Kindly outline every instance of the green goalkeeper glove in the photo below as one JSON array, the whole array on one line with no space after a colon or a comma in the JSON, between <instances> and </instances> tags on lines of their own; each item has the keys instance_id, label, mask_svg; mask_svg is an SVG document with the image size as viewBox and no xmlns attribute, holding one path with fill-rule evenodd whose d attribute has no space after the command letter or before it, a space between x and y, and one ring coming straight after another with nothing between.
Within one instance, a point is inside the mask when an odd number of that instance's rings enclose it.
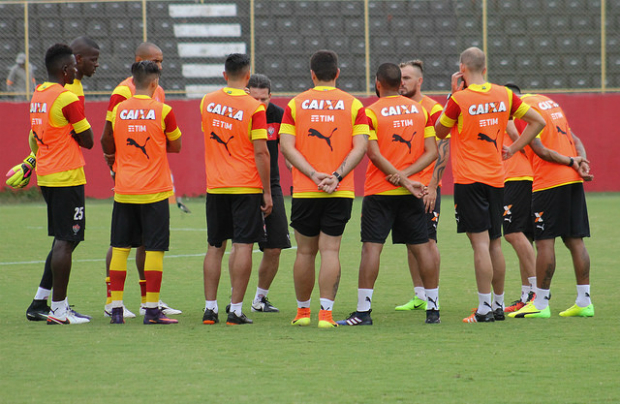
<instances>
[{"instance_id":1,"label":"green goalkeeper glove","mask_svg":"<svg viewBox=\"0 0 620 404\"><path fill-rule=\"evenodd\" d=\"M9 177L6 181L6 184L15 189L22 188L28 185L34 169L36 165L36 156L32 153L26 157L22 163L15 166L7 172L6 176Z\"/></svg>"}]
</instances>

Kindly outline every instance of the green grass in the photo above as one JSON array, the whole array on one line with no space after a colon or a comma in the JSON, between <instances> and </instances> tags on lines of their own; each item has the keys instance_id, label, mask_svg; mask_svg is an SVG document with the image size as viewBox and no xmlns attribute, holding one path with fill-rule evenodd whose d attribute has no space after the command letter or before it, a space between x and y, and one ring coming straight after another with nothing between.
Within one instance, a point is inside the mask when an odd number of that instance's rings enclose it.
<instances>
[{"instance_id":1,"label":"green grass","mask_svg":"<svg viewBox=\"0 0 620 404\"><path fill-rule=\"evenodd\" d=\"M435 326L424 325L424 312L395 312L394 306L406 302L413 294L403 246L386 245L382 257L382 265L373 300L373 326L321 330L317 329L318 289L313 296L313 327L298 328L288 325L296 310L292 274L295 250L283 251L279 273L271 289L270 299L282 312L278 314L250 313L249 306L257 283L253 273L245 300L245 311L256 323L250 327L202 326L203 295L202 263L206 246L204 199L188 200L192 214L186 215L174 208L171 217L171 248L164 262L163 300L184 311L177 326L142 326L140 319L131 319L123 326L111 326L102 314L105 293L103 260L108 244L112 201L87 201L87 239L75 252L69 296L78 311L94 315L92 323L83 326L53 327L27 321L24 313L36 290L51 240L46 234L46 211L44 203L10 203L0 206L2 247L0 251L0 403L379 403L620 403L618 355L620 351L619 320L616 310L618 244L620 228L617 212L619 194L589 194L588 198L592 237L586 241L592 260L592 294L596 309L594 319L560 318L557 313L573 304L576 293L569 252L558 242L557 270L552 285L552 319L510 320L493 324L464 324L460 321L477 303L471 249L465 235L456 235L451 198L445 197L439 235L442 260L440 291L442 324ZM353 217L345 233L341 255L343 272L333 317L344 318L357 304L357 271L360 257L359 220L360 200L355 200ZM508 270L506 299L509 303L521 293L515 253L504 243ZM136 312L140 302L136 270L129 269L125 298L128 308ZM229 294L228 272L223 270L219 298L220 307L225 307ZM261 254L254 254L255 271Z\"/></svg>"}]
</instances>

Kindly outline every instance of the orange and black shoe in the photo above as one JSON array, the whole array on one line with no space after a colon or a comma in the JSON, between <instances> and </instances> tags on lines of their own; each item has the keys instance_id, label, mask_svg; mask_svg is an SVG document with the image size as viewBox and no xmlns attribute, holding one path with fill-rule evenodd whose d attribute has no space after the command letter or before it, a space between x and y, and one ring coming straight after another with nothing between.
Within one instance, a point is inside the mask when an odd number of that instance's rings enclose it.
<instances>
[{"instance_id":1,"label":"orange and black shoe","mask_svg":"<svg viewBox=\"0 0 620 404\"><path fill-rule=\"evenodd\" d=\"M218 313L217 313L213 310L209 309L205 309L205 311L203 317L203 324L211 325L214 324L219 323Z\"/></svg>"},{"instance_id":2,"label":"orange and black shoe","mask_svg":"<svg viewBox=\"0 0 620 404\"><path fill-rule=\"evenodd\" d=\"M333 328L338 327L338 324L333 320L332 315L332 311L330 310L320 310L319 313L319 320L318 327L321 328Z\"/></svg>"},{"instance_id":3,"label":"orange and black shoe","mask_svg":"<svg viewBox=\"0 0 620 404\"><path fill-rule=\"evenodd\" d=\"M237 316L235 312L229 312L226 324L229 325L253 324L253 320L250 319L245 316L245 314L241 313L241 316Z\"/></svg>"},{"instance_id":4,"label":"orange and black shoe","mask_svg":"<svg viewBox=\"0 0 620 404\"><path fill-rule=\"evenodd\" d=\"M158 308L146 308L143 324L177 324L178 320L169 318Z\"/></svg>"},{"instance_id":5,"label":"orange and black shoe","mask_svg":"<svg viewBox=\"0 0 620 404\"><path fill-rule=\"evenodd\" d=\"M311 311L310 308L297 308L297 313L296 317L292 320L291 325L300 326L306 326L310 325L311 321L310 316Z\"/></svg>"}]
</instances>

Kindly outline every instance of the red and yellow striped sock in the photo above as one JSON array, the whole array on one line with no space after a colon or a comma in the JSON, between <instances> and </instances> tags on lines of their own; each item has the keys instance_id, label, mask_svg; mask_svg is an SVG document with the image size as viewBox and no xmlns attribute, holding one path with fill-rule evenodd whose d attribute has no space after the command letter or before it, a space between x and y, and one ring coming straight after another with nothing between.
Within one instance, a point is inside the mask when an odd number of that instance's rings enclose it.
<instances>
[{"instance_id":1,"label":"red and yellow striped sock","mask_svg":"<svg viewBox=\"0 0 620 404\"><path fill-rule=\"evenodd\" d=\"M112 256L110 264L110 294L111 300L117 307L122 304L124 287L127 271L127 259L130 252L130 248L119 248L113 247Z\"/></svg>"},{"instance_id":2,"label":"red and yellow striped sock","mask_svg":"<svg viewBox=\"0 0 620 404\"><path fill-rule=\"evenodd\" d=\"M159 303L160 292L162 280L164 251L146 251L145 266L146 290L146 308L157 308Z\"/></svg>"},{"instance_id":3,"label":"red and yellow striped sock","mask_svg":"<svg viewBox=\"0 0 620 404\"><path fill-rule=\"evenodd\" d=\"M111 304L112 300L111 295L111 281L109 276L105 278L106 288L106 303L104 304L108 305Z\"/></svg>"},{"instance_id":4,"label":"red and yellow striped sock","mask_svg":"<svg viewBox=\"0 0 620 404\"><path fill-rule=\"evenodd\" d=\"M139 280L139 283L141 295L141 304L144 305L145 305L147 300L146 299L147 292L146 285L146 280Z\"/></svg>"}]
</instances>

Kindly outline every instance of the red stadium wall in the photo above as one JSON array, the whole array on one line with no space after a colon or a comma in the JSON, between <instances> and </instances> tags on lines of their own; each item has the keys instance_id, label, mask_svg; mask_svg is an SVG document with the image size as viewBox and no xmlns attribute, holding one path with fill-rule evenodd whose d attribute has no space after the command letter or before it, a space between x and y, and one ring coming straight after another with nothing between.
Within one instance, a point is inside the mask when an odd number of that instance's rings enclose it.
<instances>
[{"instance_id":1,"label":"red stadium wall","mask_svg":"<svg viewBox=\"0 0 620 404\"><path fill-rule=\"evenodd\" d=\"M586 184L586 191L607 192L616 192L620 190L620 139L606 137L608 131L614 127L607 122L612 115L614 106L620 105L620 94L554 94L550 96L563 107L573 130L582 140L586 148L595 178L593 182ZM199 100L170 100L168 104L172 106L183 134L183 150L179 155L169 154L170 163L174 176L177 195L197 196L204 193L206 188L204 166L203 137L200 127ZM6 172L29 153L27 135L29 128L28 107L26 103L14 103L2 102L0 106L0 141L2 145L0 172ZM103 158L99 139L104 123L107 101L86 101L86 114L95 134L95 145L92 150L85 150L87 184L86 189L87 196L97 198L108 198L112 196L112 180ZM362 194L367 158L356 170L356 191L358 195ZM284 194L289 194L291 177L280 156L280 170ZM444 178L444 194L452 194L452 176L449 167ZM284 107L289 99L277 98L273 102ZM376 99L372 97L361 100L366 106ZM446 100L442 97L436 97L440 103Z\"/></svg>"}]
</instances>

